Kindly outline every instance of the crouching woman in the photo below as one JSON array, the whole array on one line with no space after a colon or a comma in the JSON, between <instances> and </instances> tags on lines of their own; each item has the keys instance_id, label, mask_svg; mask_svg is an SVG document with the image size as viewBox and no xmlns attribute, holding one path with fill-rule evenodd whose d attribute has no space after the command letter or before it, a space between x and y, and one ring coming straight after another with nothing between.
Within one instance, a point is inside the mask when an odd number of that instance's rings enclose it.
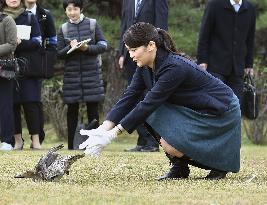
<instances>
[{"instance_id":1,"label":"crouching woman","mask_svg":"<svg viewBox=\"0 0 267 205\"><path fill-rule=\"evenodd\" d=\"M238 172L240 168L240 152L241 132L240 123L241 119L239 101L231 89L219 80L200 68L194 62L178 53L172 40L164 30L158 29L150 24L141 22L130 27L123 36L125 44L129 51L131 57L137 64L137 68L131 83L121 98L108 114L105 121L96 129L79 131L83 135L88 135L89 139L80 145L81 149L86 148L85 153L92 155L96 155L119 134L125 131L129 133L133 132L137 126L143 123L161 145L173 165L169 172L157 179L172 179L187 178L190 172L188 164L212 171L204 178L209 179L220 179L225 178L227 172ZM138 102L139 96L141 96L145 89L149 90L143 100Z\"/></svg>"}]
</instances>

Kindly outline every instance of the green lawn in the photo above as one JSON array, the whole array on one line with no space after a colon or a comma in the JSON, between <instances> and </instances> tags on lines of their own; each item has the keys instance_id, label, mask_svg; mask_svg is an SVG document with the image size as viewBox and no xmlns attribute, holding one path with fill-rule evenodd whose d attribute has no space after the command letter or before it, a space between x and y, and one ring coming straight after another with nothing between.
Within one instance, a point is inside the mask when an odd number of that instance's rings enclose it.
<instances>
[{"instance_id":1,"label":"green lawn","mask_svg":"<svg viewBox=\"0 0 267 205\"><path fill-rule=\"evenodd\" d=\"M228 174L227 179L219 181L206 181L198 178L203 177L208 173L204 170L192 167L191 168L190 178L185 180L158 182L153 179L162 174L169 169L168 162L163 152L157 153L124 153L123 149L133 146L135 142L135 138L129 139L128 137L118 139L108 147L99 158L86 157L77 162L73 165L69 176L65 176L58 182L35 182L29 179L17 179L13 178L16 174L33 167L41 155L47 152L47 148L59 143L52 139L44 144L45 149L40 151L32 151L28 149L30 143L26 141L26 148L22 151L0 152L0 205L26 205L30 204L47 205L64 205L73 204L77 205L96 204L114 204L119 205L142 204L160 204L164 205L168 204L223 205L221 204L248 205L252 204L259 205L267 205L267 146L255 146L246 141L242 147L241 152L242 156L240 173L234 174ZM65 149L59 152L62 154L71 154L79 152L77 151L69 151Z\"/></svg>"}]
</instances>

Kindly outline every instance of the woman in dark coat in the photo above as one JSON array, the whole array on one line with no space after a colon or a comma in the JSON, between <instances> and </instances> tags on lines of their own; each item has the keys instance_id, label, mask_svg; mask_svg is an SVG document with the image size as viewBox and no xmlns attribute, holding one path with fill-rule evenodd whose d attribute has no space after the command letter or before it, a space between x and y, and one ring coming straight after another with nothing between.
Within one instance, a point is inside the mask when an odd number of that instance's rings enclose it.
<instances>
[{"instance_id":1,"label":"woman in dark coat","mask_svg":"<svg viewBox=\"0 0 267 205\"><path fill-rule=\"evenodd\" d=\"M73 141L78 119L79 107L79 103L85 102L87 107L87 111L88 123L95 119L99 121L98 105L104 98L104 91L101 67L100 67L98 55L106 51L107 49L107 43L101 30L98 24L96 23L93 30L91 29L92 19L87 18L82 14L83 4L82 0L64 0L63 7L69 20L61 26L58 35L58 56L65 60L64 80L63 89L63 98L68 107L67 114L68 140L68 149L73 149ZM81 47L68 54L69 49L75 47L80 41L91 39L89 43L83 43Z\"/></svg>"},{"instance_id":2,"label":"woman in dark coat","mask_svg":"<svg viewBox=\"0 0 267 205\"><path fill-rule=\"evenodd\" d=\"M132 59L136 62L138 66L133 78L132 82L122 97L108 114L106 120L97 129L89 130L81 130L80 134L91 136L84 143L80 145L81 149L86 148L85 153L92 155L98 155L101 151L112 139L125 130L129 133L133 132L138 125L144 123L148 129L159 142L173 165L169 172L158 179L168 179L187 178L190 172L188 164L206 169L211 170L205 179L218 179L225 178L227 172L238 172L240 168L240 108L238 100L231 89L219 80L210 75L209 73L200 68L192 61L178 54L172 40L164 30L158 29L151 25L146 23L137 23L129 28L124 35L124 41ZM152 84L152 88L147 93L143 101L137 102L144 89Z\"/></svg>"},{"instance_id":3,"label":"woman in dark coat","mask_svg":"<svg viewBox=\"0 0 267 205\"><path fill-rule=\"evenodd\" d=\"M13 149L12 145L14 132L13 105L13 79L0 78L0 135L0 141L2 142L0 150L11 150ZM12 17L3 14L3 9L5 6L5 0L0 0L0 60L3 60L12 58L17 45L17 31L15 22ZM0 66L1 68L1 63Z\"/></svg>"},{"instance_id":4,"label":"woman in dark coat","mask_svg":"<svg viewBox=\"0 0 267 205\"><path fill-rule=\"evenodd\" d=\"M41 147L39 140L40 126L40 121L39 104L41 100L41 82L39 79L27 77L23 77L22 79L18 79L16 86L14 90L14 107L15 129L15 144L14 149L22 149L24 144L22 137L21 112L21 108L23 108L26 121L30 136L31 134L32 143L31 147L36 149L40 149ZM31 62L28 53L37 52L41 45L41 35L39 25L34 15L26 11L25 4L24 0L17 0L13 1L10 1L4 9L4 13L10 15L15 21L17 25L31 26L31 30L29 38L22 39L18 33L17 43L18 45L15 52L15 57L26 57L29 62ZM29 66L37 66L30 63Z\"/></svg>"},{"instance_id":5,"label":"woman in dark coat","mask_svg":"<svg viewBox=\"0 0 267 205\"><path fill-rule=\"evenodd\" d=\"M49 10L48 10L44 8L38 3L37 4L37 0L27 0L25 1L27 9L26 10L32 12L30 13L34 14L39 24L42 38L42 47L49 51L54 53L56 56L56 49L57 43L56 30L54 20ZM45 137L44 126L44 122L43 105L41 101L39 104L40 130L39 137L40 143L42 143ZM53 63L53 59L49 59L50 55L48 57L48 61L52 61Z\"/></svg>"}]
</instances>

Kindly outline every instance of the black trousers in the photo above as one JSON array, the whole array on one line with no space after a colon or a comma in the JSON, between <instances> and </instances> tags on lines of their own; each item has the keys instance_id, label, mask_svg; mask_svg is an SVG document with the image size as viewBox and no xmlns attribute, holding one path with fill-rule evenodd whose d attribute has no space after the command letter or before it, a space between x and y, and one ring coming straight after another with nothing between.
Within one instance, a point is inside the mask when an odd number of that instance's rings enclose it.
<instances>
[{"instance_id":1,"label":"black trousers","mask_svg":"<svg viewBox=\"0 0 267 205\"><path fill-rule=\"evenodd\" d=\"M137 145L140 146L144 146L159 147L158 143L157 142L146 129L144 126L145 125L141 125L137 127L136 130L138 134ZM124 65L127 73L128 79L128 85L130 85L131 81L136 69L136 64L130 59L129 54L127 54Z\"/></svg>"},{"instance_id":2,"label":"black trousers","mask_svg":"<svg viewBox=\"0 0 267 205\"><path fill-rule=\"evenodd\" d=\"M14 123L13 104L13 80L9 80L0 78L0 138L1 142L5 142L9 144L12 144L14 140Z\"/></svg>"},{"instance_id":3,"label":"black trousers","mask_svg":"<svg viewBox=\"0 0 267 205\"><path fill-rule=\"evenodd\" d=\"M71 104L67 104L68 107L67 112L67 119L68 137L68 149L73 149L73 141L77 125L78 121L79 109L79 103L73 103ZM98 102L86 102L87 112L88 123L95 119L99 122L99 119Z\"/></svg>"},{"instance_id":4,"label":"black trousers","mask_svg":"<svg viewBox=\"0 0 267 205\"><path fill-rule=\"evenodd\" d=\"M40 126L41 122L40 109L40 102L27 102L23 103L15 103L14 105L14 109L15 129L15 134L21 134L22 132L21 113L23 107L23 109L25 118L28 130L30 135L33 135L40 134Z\"/></svg>"}]
</instances>

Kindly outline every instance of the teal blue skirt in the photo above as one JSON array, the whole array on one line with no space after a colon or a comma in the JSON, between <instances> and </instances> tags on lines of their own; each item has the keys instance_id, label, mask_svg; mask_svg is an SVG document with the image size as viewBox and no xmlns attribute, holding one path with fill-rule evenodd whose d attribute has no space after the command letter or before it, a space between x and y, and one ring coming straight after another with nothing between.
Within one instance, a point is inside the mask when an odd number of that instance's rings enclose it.
<instances>
[{"instance_id":1,"label":"teal blue skirt","mask_svg":"<svg viewBox=\"0 0 267 205\"><path fill-rule=\"evenodd\" d=\"M240 158L241 136L241 113L238 99L235 94L228 110L222 115L218 116L200 113L191 109L182 106L166 103L160 107L148 117L147 122L165 141L179 151L183 153L187 156L200 163L209 167L229 172L238 172L240 168Z\"/></svg>"}]
</instances>

